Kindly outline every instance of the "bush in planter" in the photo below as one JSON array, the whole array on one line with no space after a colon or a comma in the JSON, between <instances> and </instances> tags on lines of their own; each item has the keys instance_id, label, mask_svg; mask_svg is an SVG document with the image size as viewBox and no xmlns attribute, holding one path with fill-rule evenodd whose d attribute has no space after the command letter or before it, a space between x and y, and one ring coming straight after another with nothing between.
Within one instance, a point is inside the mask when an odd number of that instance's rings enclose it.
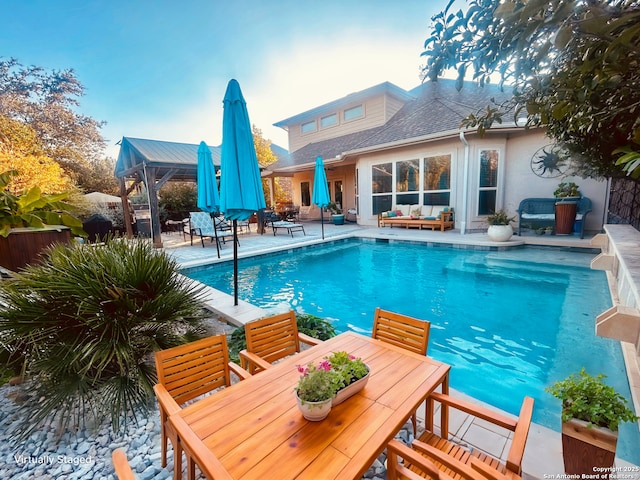
<instances>
[{"instance_id":1,"label":"bush in planter","mask_svg":"<svg viewBox=\"0 0 640 480\"><path fill-rule=\"evenodd\" d=\"M489 215L486 220L489 225L508 225L515 220L516 217L509 217L505 210L500 209L493 214Z\"/></svg>"},{"instance_id":2,"label":"bush in planter","mask_svg":"<svg viewBox=\"0 0 640 480\"><path fill-rule=\"evenodd\" d=\"M591 376L583 369L577 374L572 374L564 380L559 381L544 389L562 401L562 421L566 422L574 418L587 422L591 425L607 428L617 432L619 423L636 421L639 419L632 410L627 407L627 400L612 387L605 384L602 380L607 377L603 374Z\"/></svg>"},{"instance_id":3,"label":"bush in planter","mask_svg":"<svg viewBox=\"0 0 640 480\"><path fill-rule=\"evenodd\" d=\"M557 188L554 192L554 196L557 198L577 197L581 197L581 193L577 184L573 182L560 182Z\"/></svg>"},{"instance_id":4,"label":"bush in planter","mask_svg":"<svg viewBox=\"0 0 640 480\"><path fill-rule=\"evenodd\" d=\"M562 449L565 474L592 475L594 471L610 471L614 464L618 435L617 430L621 422L638 420L638 416L626 406L626 400L611 387L603 383L604 375L592 376L586 373L584 367L578 375L572 374L564 380L557 382L546 389L551 394L562 400Z\"/></svg>"},{"instance_id":5,"label":"bush in planter","mask_svg":"<svg viewBox=\"0 0 640 480\"><path fill-rule=\"evenodd\" d=\"M191 281L177 274L177 264L163 252L154 249L148 242L114 239L103 246L59 245L48 250L42 264L28 267L13 279L0 282L0 342L23 355L29 380L24 391L26 398L19 412L20 420L17 440L27 437L44 419L55 418L63 429L72 425L74 421L110 418L115 429L119 428L121 418L130 412L144 414L154 401L153 387L156 377L152 353L156 350L167 348L196 339L205 332L201 324L203 316L200 290L193 287Z\"/></svg>"},{"instance_id":6,"label":"bush in planter","mask_svg":"<svg viewBox=\"0 0 640 480\"><path fill-rule=\"evenodd\" d=\"M334 202L332 202L328 204L326 208L332 215L338 215L342 214L342 209Z\"/></svg>"}]
</instances>

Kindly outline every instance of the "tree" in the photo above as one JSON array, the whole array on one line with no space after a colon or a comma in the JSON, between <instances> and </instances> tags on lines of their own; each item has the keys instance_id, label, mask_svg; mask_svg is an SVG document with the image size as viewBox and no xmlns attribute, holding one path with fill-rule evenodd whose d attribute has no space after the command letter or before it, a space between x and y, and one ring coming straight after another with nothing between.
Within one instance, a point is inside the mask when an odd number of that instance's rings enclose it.
<instances>
[{"instance_id":1,"label":"tree","mask_svg":"<svg viewBox=\"0 0 640 480\"><path fill-rule=\"evenodd\" d=\"M252 128L253 138L259 165L263 168L267 167L278 160L271 147L272 143L270 140L264 138L262 132L257 126L253 125ZM276 178L273 183L274 187L274 199L278 201L286 199L290 197L287 192L287 183L290 190L290 180L283 178ZM263 189L267 200L271 197L270 186L269 182L263 181Z\"/></svg>"},{"instance_id":2,"label":"tree","mask_svg":"<svg viewBox=\"0 0 640 480\"><path fill-rule=\"evenodd\" d=\"M73 70L67 70L47 72L43 69L35 66L25 67L12 58L8 60L0 60L0 112L8 118L28 126L34 131L40 147L45 155L58 162L71 177L77 180L83 170L90 171L92 162L100 161L106 143L99 130L104 124L74 111L79 104L77 98L84 94L84 88L77 78Z\"/></svg>"},{"instance_id":3,"label":"tree","mask_svg":"<svg viewBox=\"0 0 640 480\"><path fill-rule=\"evenodd\" d=\"M70 177L64 172L59 164L45 154L39 144L36 134L31 127L20 122L0 115L0 173L12 170L17 170L19 174L12 176L5 190L18 195L34 187L39 187L42 193L47 194L60 193L72 190L74 186Z\"/></svg>"},{"instance_id":4,"label":"tree","mask_svg":"<svg viewBox=\"0 0 640 480\"><path fill-rule=\"evenodd\" d=\"M466 74L472 71L473 78L482 85L491 81L492 76L498 76L501 86L513 89L513 99L506 104L490 106L484 111L469 114L462 126L488 128L511 110L516 116L526 112L527 127L538 126L545 127L548 134L573 155L575 174L594 177L621 174L622 168L616 164L620 152L628 152L627 161L640 160L640 8L636 0L470 0L468 11L451 13L452 0L443 11L434 16L431 35L425 42L423 77L435 81L449 68L457 69L459 89Z\"/></svg>"}]
</instances>

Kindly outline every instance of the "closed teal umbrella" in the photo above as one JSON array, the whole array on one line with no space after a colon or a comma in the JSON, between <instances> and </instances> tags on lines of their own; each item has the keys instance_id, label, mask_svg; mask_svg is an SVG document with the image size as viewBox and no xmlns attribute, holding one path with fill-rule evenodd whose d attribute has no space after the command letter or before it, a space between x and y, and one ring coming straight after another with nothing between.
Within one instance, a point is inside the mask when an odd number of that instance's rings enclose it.
<instances>
[{"instance_id":1,"label":"closed teal umbrella","mask_svg":"<svg viewBox=\"0 0 640 480\"><path fill-rule=\"evenodd\" d=\"M248 220L253 213L266 207L257 157L255 149L251 127L245 101L237 81L233 79L229 81L223 101L224 108L223 119L223 132L221 154L221 178L220 209L228 219L233 220L234 248L234 304L238 305L238 279L237 220Z\"/></svg>"},{"instance_id":2,"label":"closed teal umbrella","mask_svg":"<svg viewBox=\"0 0 640 480\"><path fill-rule=\"evenodd\" d=\"M220 207L220 200L218 192L218 187L215 174L215 167L213 163L211 151L203 140L199 145L198 152L197 177L197 205L202 211L211 213L219 211ZM216 245L218 258L220 258L219 244L216 237ZM217 237L217 232L214 226L214 231Z\"/></svg>"},{"instance_id":3,"label":"closed teal umbrella","mask_svg":"<svg viewBox=\"0 0 640 480\"><path fill-rule=\"evenodd\" d=\"M315 167L314 180L312 198L312 202L320 208L321 214L321 221L322 239L324 239L323 208L329 205L330 201L327 180L322 157L317 157Z\"/></svg>"}]
</instances>

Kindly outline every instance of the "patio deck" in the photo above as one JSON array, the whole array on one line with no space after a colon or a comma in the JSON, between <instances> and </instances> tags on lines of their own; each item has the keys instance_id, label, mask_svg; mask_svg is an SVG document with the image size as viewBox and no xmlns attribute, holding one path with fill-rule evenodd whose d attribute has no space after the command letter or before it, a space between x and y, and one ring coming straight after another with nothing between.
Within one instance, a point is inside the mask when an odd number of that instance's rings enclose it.
<instances>
[{"instance_id":1,"label":"patio deck","mask_svg":"<svg viewBox=\"0 0 640 480\"><path fill-rule=\"evenodd\" d=\"M461 235L458 230L436 231L366 227L351 223L339 226L324 223L324 242L353 236L402 241L417 241L432 244L449 244L463 248L467 246L495 248L523 245L534 245L594 249L590 242L592 235L585 235L584 239L571 235L548 235L540 236L533 233L513 237L509 242L492 242L485 233L472 233ZM523 462L523 479L542 479L561 478L564 474L560 433L537 424L532 424ZM273 236L269 229L264 235L256 234L254 224L252 233L239 234L239 258L290 249L294 247L322 243L320 222L304 222L306 236L296 232L293 237L286 235ZM192 246L189 240L180 233L163 234L164 249L183 267L193 267L233 259L233 248L231 242L221 249L221 259L217 258L215 243L207 244L203 249L199 241ZM450 430L470 446L478 445L491 446L490 454L502 458L505 454L509 439L498 433L487 428L486 422L471 419L464 415L453 415L450 421ZM211 289L210 296L211 301L210 308L233 324L240 325L264 315L264 310L241 301L239 306L233 306L232 296ZM616 459L616 467L633 467L627 462ZM424 405L418 412L418 419L424 422ZM462 397L478 403L483 403L456 392Z\"/></svg>"}]
</instances>

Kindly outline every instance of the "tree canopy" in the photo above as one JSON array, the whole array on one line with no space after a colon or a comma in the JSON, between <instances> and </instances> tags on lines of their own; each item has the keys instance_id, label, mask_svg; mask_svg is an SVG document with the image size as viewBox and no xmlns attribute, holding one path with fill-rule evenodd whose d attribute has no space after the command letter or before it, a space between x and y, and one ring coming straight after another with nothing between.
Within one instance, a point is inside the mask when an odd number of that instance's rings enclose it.
<instances>
[{"instance_id":1,"label":"tree canopy","mask_svg":"<svg viewBox=\"0 0 640 480\"><path fill-rule=\"evenodd\" d=\"M111 171L105 176L109 161L104 158L105 140L99 132L104 123L77 112L80 98L84 93L84 88L77 78L73 70L49 71L33 66L25 67L15 59L0 59L0 147L5 154L27 163L30 156L45 157L55 162L63 169L66 176L72 178L83 190L92 191L95 182L106 183L113 187L117 184L113 176L113 165L109 166ZM14 150L19 143L20 149Z\"/></svg>"},{"instance_id":2,"label":"tree canopy","mask_svg":"<svg viewBox=\"0 0 640 480\"><path fill-rule=\"evenodd\" d=\"M452 0L443 11L433 17L432 30L424 45L424 78L433 81L450 69L457 70L459 89L463 86L463 78L469 73L481 86L497 78L503 88L513 89L513 98L506 104L492 106L480 112L471 112L462 126L485 128L498 121L509 111L514 111L517 117L526 112L527 126L545 126L548 135L570 152L575 173L587 177L621 175L623 166L616 164L622 153L626 153L627 169L640 171L640 3L636 0L469 0L467 11L451 12Z\"/></svg>"}]
</instances>

